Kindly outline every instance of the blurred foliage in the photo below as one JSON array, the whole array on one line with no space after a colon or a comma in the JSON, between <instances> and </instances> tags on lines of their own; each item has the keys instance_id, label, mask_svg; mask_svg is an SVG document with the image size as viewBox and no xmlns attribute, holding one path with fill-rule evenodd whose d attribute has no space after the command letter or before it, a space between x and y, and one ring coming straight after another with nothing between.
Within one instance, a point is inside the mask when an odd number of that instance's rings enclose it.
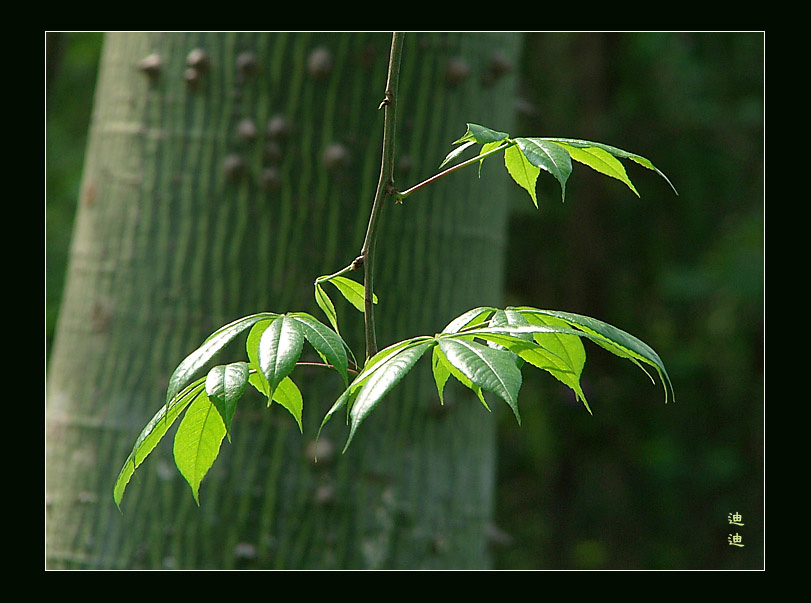
<instances>
[{"instance_id":1,"label":"blurred foliage","mask_svg":"<svg viewBox=\"0 0 811 603\"><path fill-rule=\"evenodd\" d=\"M763 151L764 42L762 33L528 34L522 66L521 133L601 140L647 156L670 177L681 194L677 197L644 170L628 168L642 198L638 200L618 183L602 181L575 165L564 208L556 199L551 178L540 211L529 210L518 192L508 255L522 260L508 264L508 301L579 312L601 318L643 338L661 354L673 380L678 401L665 407L645 377L592 346L583 379L595 417L591 417L554 383L528 374L520 398L524 427L502 421L497 522L513 543L497 550L499 568L754 569L763 565L763 442L764 168ZM730 526L726 516L738 511L746 526ZM727 536L740 533L744 548L729 546Z\"/></svg>"},{"instance_id":2,"label":"blurred foliage","mask_svg":"<svg viewBox=\"0 0 811 603\"><path fill-rule=\"evenodd\" d=\"M756 569L763 565L763 317L764 291L763 35L759 33L526 33L517 135L562 136L600 140L649 157L676 184L678 197L653 173L629 167L629 174L643 197L637 200L622 184L594 175L576 164L563 206L550 177L539 180L540 211L532 208L522 190L514 191L515 217L511 225L506 302L585 313L620 326L650 343L664 359L676 389L677 402L663 406L661 393L641 372L592 346L582 382L595 416L573 402L570 391L538 372L526 372L520 399L523 427L502 414L494 553L498 569ZM50 342L62 287L102 35L75 33L57 35L56 59L50 58L46 118L46 342ZM741 513L745 527L729 526L728 513ZM728 546L727 536L741 533L744 548Z\"/></svg>"}]
</instances>

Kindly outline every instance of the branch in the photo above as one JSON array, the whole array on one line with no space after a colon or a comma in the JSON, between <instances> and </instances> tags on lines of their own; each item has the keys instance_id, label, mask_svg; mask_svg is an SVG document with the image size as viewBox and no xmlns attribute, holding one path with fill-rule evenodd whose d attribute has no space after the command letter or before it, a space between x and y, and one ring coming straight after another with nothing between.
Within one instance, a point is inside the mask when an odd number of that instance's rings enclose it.
<instances>
[{"instance_id":1,"label":"branch","mask_svg":"<svg viewBox=\"0 0 811 603\"><path fill-rule=\"evenodd\" d=\"M373 298L374 274L374 259L379 220L385 198L394 192L394 148L398 86L404 34L400 32L393 32L385 97L378 108L384 108L384 122L383 145L380 174L361 255L364 272L364 278L366 354L367 359L377 353L377 346L374 316Z\"/></svg>"},{"instance_id":2,"label":"branch","mask_svg":"<svg viewBox=\"0 0 811 603\"><path fill-rule=\"evenodd\" d=\"M415 192L433 182L459 169L481 161L491 155L499 152L515 144L514 141L508 140L504 144L463 162L438 173L422 182L404 191L395 193L396 201L400 202Z\"/></svg>"}]
</instances>

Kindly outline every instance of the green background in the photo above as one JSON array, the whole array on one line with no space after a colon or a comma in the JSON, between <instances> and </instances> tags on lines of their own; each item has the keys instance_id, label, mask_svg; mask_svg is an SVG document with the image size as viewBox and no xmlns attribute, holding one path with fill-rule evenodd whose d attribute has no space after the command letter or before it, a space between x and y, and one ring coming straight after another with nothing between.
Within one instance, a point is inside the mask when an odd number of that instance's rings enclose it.
<instances>
[{"instance_id":1,"label":"green background","mask_svg":"<svg viewBox=\"0 0 811 603\"><path fill-rule=\"evenodd\" d=\"M676 389L677 402L664 406L662 392L634 367L590 345L582 383L595 416L576 404L570 391L538 371L525 371L521 397L522 428L507 412L499 412L499 462L493 546L496 569L758 569L763 567L764 433L764 33L630 33L522 33L523 51L515 99L519 128L513 135L574 137L602 141L650 158L677 186L679 197L654 173L632 164L627 170L642 198L637 198L621 183L599 176L576 164L562 205L557 181L542 173L538 187L540 210L535 210L525 191L513 186L505 302L584 313L625 328L653 346L664 360ZM94 32L50 35L46 68L46 347L50 342L58 309L80 179L102 35ZM483 166L482 177L506 178L504 170L491 161ZM745 526L729 526L727 515L740 512ZM727 537L738 532L745 547L729 546Z\"/></svg>"}]
</instances>

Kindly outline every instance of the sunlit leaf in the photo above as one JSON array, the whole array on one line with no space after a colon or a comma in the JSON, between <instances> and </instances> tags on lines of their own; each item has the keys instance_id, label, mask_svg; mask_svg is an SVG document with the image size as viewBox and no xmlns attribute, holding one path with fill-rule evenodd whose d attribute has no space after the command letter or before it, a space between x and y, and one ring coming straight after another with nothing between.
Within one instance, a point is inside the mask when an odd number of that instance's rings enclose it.
<instances>
[{"instance_id":1,"label":"sunlit leaf","mask_svg":"<svg viewBox=\"0 0 811 603\"><path fill-rule=\"evenodd\" d=\"M345 406L351 406L358 392L373 375L385 365L386 361L402 350L433 340L433 337L421 336L393 344L381 350L367 361L360 373L355 377L348 387L335 402L325 416L319 428L319 434L331 417L339 410Z\"/></svg>"},{"instance_id":2,"label":"sunlit leaf","mask_svg":"<svg viewBox=\"0 0 811 603\"><path fill-rule=\"evenodd\" d=\"M492 314L496 309L492 307L479 307L468 311L453 320L443 329L442 333L456 333L466 328L485 322Z\"/></svg>"},{"instance_id":3,"label":"sunlit leaf","mask_svg":"<svg viewBox=\"0 0 811 603\"><path fill-rule=\"evenodd\" d=\"M435 382L437 373L441 376L445 372L452 376L463 385L474 392L486 410L491 411L483 394L482 388L478 385L474 383L449 361L442 351L439 346L435 346L432 356L432 361L436 361L437 365L434 369L435 373ZM447 382L447 376L444 381Z\"/></svg>"},{"instance_id":4,"label":"sunlit leaf","mask_svg":"<svg viewBox=\"0 0 811 603\"><path fill-rule=\"evenodd\" d=\"M346 445L348 447L359 426L380 401L411 369L423 354L435 344L435 340L429 340L416 345L405 348L387 358L373 374L371 374L358 393L350 411L350 432Z\"/></svg>"},{"instance_id":5,"label":"sunlit leaf","mask_svg":"<svg viewBox=\"0 0 811 603\"><path fill-rule=\"evenodd\" d=\"M511 353L503 350L495 349L460 338L443 337L438 339L440 349L450 363L469 379L473 383L485 390L492 392L502 398L510 407L520 424L520 415L518 411L518 394L522 381L521 372L516 366Z\"/></svg>"},{"instance_id":6,"label":"sunlit leaf","mask_svg":"<svg viewBox=\"0 0 811 603\"><path fill-rule=\"evenodd\" d=\"M444 404L444 388L446 383L450 376L450 370L440 356L441 353L438 346L434 346L432 353L432 372L436 386L440 403L440 404Z\"/></svg>"},{"instance_id":7,"label":"sunlit leaf","mask_svg":"<svg viewBox=\"0 0 811 603\"><path fill-rule=\"evenodd\" d=\"M271 402L269 384L259 368L258 353L259 343L264 332L275 318L273 319L263 320L253 325L247 336L246 345L246 350L249 362L249 368L253 370L249 376L249 383L253 385L257 390L268 398L268 407Z\"/></svg>"},{"instance_id":8,"label":"sunlit leaf","mask_svg":"<svg viewBox=\"0 0 811 603\"><path fill-rule=\"evenodd\" d=\"M175 421L191 402L205 390L205 378L200 378L185 388L157 412L144 428L136 440L131 453L125 462L114 486L114 498L116 505L120 507L125 489L136 468L141 464L157 445Z\"/></svg>"},{"instance_id":9,"label":"sunlit leaf","mask_svg":"<svg viewBox=\"0 0 811 603\"><path fill-rule=\"evenodd\" d=\"M665 401L667 402L669 393L674 397L673 387L662 360L652 348L634 336L611 325L593 318L571 313L524 307L513 308L527 317L538 314L558 318L586 334L590 339L605 349L620 357L631 360L644 370L639 361L654 368L658 373L665 389Z\"/></svg>"},{"instance_id":10,"label":"sunlit leaf","mask_svg":"<svg viewBox=\"0 0 811 603\"><path fill-rule=\"evenodd\" d=\"M175 462L180 472L190 485L195 501L199 504L199 490L200 484L218 455L222 441L226 434L226 429L220 414L203 391L188 408L175 436L173 450Z\"/></svg>"},{"instance_id":11,"label":"sunlit leaf","mask_svg":"<svg viewBox=\"0 0 811 603\"><path fill-rule=\"evenodd\" d=\"M579 148L598 148L603 150L615 157L629 159L659 174L670 186L678 196L678 192L664 173L654 166L652 162L644 157L623 150L609 145L585 140L561 138L543 138L543 140L560 143Z\"/></svg>"},{"instance_id":12,"label":"sunlit leaf","mask_svg":"<svg viewBox=\"0 0 811 603\"><path fill-rule=\"evenodd\" d=\"M420 336L392 344L385 348L367 360L362 370L355 378L349 386L349 390L353 392L358 390L363 384L393 356L406 348L413 347L434 339L426 336Z\"/></svg>"},{"instance_id":13,"label":"sunlit leaf","mask_svg":"<svg viewBox=\"0 0 811 603\"><path fill-rule=\"evenodd\" d=\"M452 144L456 144L471 141L482 144L504 141L510 137L508 133L496 131L478 124L468 123L466 133Z\"/></svg>"},{"instance_id":14,"label":"sunlit leaf","mask_svg":"<svg viewBox=\"0 0 811 603\"><path fill-rule=\"evenodd\" d=\"M333 366L343 378L345 385L348 385L348 360L346 351L348 347L338 334L333 331L312 316L306 313L292 313L286 316L299 323L300 330L306 339L324 361L324 362Z\"/></svg>"},{"instance_id":15,"label":"sunlit leaf","mask_svg":"<svg viewBox=\"0 0 811 603\"><path fill-rule=\"evenodd\" d=\"M445 158L439 166L440 169L446 165L464 152L469 147L476 144L476 141L470 140L460 146L452 150Z\"/></svg>"},{"instance_id":16,"label":"sunlit leaf","mask_svg":"<svg viewBox=\"0 0 811 603\"><path fill-rule=\"evenodd\" d=\"M345 298L357 309L361 312L365 312L365 291L363 285L350 279L339 276L331 278L328 282L334 285ZM373 303L377 304L378 300L377 295L373 293Z\"/></svg>"},{"instance_id":17,"label":"sunlit leaf","mask_svg":"<svg viewBox=\"0 0 811 603\"><path fill-rule=\"evenodd\" d=\"M567 151L559 145L540 138L516 138L515 142L520 150L531 164L548 172L554 176L560 184L562 193L562 199L565 200L565 187L572 170L571 159Z\"/></svg>"},{"instance_id":18,"label":"sunlit leaf","mask_svg":"<svg viewBox=\"0 0 811 603\"><path fill-rule=\"evenodd\" d=\"M295 419L301 432L303 433L302 419L303 403L302 395L299 389L289 376L283 379L273 393L273 400L288 410Z\"/></svg>"},{"instance_id":19,"label":"sunlit leaf","mask_svg":"<svg viewBox=\"0 0 811 603\"><path fill-rule=\"evenodd\" d=\"M214 367L209 371L206 381L206 393L220 414L230 440L230 427L237 403L242 396L248 383L249 367L246 362L239 362Z\"/></svg>"},{"instance_id":20,"label":"sunlit leaf","mask_svg":"<svg viewBox=\"0 0 811 603\"><path fill-rule=\"evenodd\" d=\"M586 360L586 353L581 338L576 335L561 332L535 333L533 338L542 349L530 351L520 357L536 366L545 370L574 391L577 399L581 401L589 412L591 412L580 382L581 376ZM526 320L532 324L550 326L567 327L568 323L552 316L536 314L523 315Z\"/></svg>"},{"instance_id":21,"label":"sunlit leaf","mask_svg":"<svg viewBox=\"0 0 811 603\"><path fill-rule=\"evenodd\" d=\"M480 157L485 155L491 151L503 145L504 141L495 142L483 144L479 154ZM481 171L484 161L487 157L482 157L479 161L478 172L480 178L481 176Z\"/></svg>"},{"instance_id":22,"label":"sunlit leaf","mask_svg":"<svg viewBox=\"0 0 811 603\"><path fill-rule=\"evenodd\" d=\"M300 322L282 314L263 332L258 347L258 358L259 368L266 378L269 385L271 396L280 383L294 368L301 355L304 339L301 329Z\"/></svg>"},{"instance_id":23,"label":"sunlit leaf","mask_svg":"<svg viewBox=\"0 0 811 603\"><path fill-rule=\"evenodd\" d=\"M516 146L510 146L505 151L504 158L506 169L515 182L528 192L535 206L538 207L538 202L536 192L536 187L537 179L540 173L540 168L532 164L527 158L520 148Z\"/></svg>"},{"instance_id":24,"label":"sunlit leaf","mask_svg":"<svg viewBox=\"0 0 811 603\"><path fill-rule=\"evenodd\" d=\"M315 299L318 306L323 311L336 333L340 333L338 327L337 314L334 305L329 297L318 282L314 285L315 291Z\"/></svg>"},{"instance_id":25,"label":"sunlit leaf","mask_svg":"<svg viewBox=\"0 0 811 603\"><path fill-rule=\"evenodd\" d=\"M576 147L562 143L558 143L570 154L571 158L603 174L617 179L623 182L638 196L640 195L628 177L624 167L615 157L602 148L596 147Z\"/></svg>"},{"instance_id":26,"label":"sunlit leaf","mask_svg":"<svg viewBox=\"0 0 811 603\"><path fill-rule=\"evenodd\" d=\"M167 403L184 387L197 371L201 368L218 352L238 335L258 322L270 318L276 318L277 314L264 312L241 318L219 329L207 338L202 345L184 359L178 366L170 378L166 397Z\"/></svg>"}]
</instances>

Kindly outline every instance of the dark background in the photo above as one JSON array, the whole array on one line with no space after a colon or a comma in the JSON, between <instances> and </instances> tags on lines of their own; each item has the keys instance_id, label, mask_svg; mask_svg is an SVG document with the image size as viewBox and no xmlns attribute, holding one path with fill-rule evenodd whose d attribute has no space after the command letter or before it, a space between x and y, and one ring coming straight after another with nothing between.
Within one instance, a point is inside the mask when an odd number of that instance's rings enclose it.
<instances>
[{"instance_id":1,"label":"dark background","mask_svg":"<svg viewBox=\"0 0 811 603\"><path fill-rule=\"evenodd\" d=\"M676 390L676 403L663 404L663 390L630 364L590 345L582 383L594 415L574 403L571 392L540 371L525 371L521 395L522 427L506 413L499 414L499 473L493 541L495 566L500 569L761 569L764 563L764 33L626 33L524 33L517 100L519 135L583 138L605 142L644 156L665 172L679 191L679 197L654 173L632 164L627 170L642 198L637 198L623 185L576 164L562 205L556 180L542 174L538 187L540 210L534 209L526 193L514 186L505 302L588 314L624 328L652 345L664 360ZM50 344L58 309L80 179L102 35L95 33L49 34L46 69L46 347ZM728 514L742 515L744 527L728 525ZM744 547L729 546L727 538L740 533ZM497 173L486 163L481 177Z\"/></svg>"}]
</instances>

